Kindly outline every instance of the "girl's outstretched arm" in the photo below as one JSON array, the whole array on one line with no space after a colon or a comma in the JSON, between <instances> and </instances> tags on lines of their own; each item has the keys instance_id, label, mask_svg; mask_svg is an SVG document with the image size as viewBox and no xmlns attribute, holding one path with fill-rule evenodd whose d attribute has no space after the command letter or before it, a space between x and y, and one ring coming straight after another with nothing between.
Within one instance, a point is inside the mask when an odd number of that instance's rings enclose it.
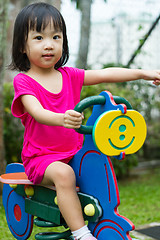
<instances>
[{"instance_id":1,"label":"girl's outstretched arm","mask_svg":"<svg viewBox=\"0 0 160 240\"><path fill-rule=\"evenodd\" d=\"M74 128L72 129L80 128L81 124L82 124L83 114L80 113L73 110L68 110L64 113L56 113L43 108L43 107L37 99L37 98L31 95L23 95L21 98L24 108L24 111L29 113L36 121L42 124L53 126L63 126L66 128Z\"/></svg>"},{"instance_id":2,"label":"girl's outstretched arm","mask_svg":"<svg viewBox=\"0 0 160 240\"><path fill-rule=\"evenodd\" d=\"M123 82L132 81L136 80L141 79L152 81L153 81L153 84L158 85L160 85L160 70L150 70L136 69L118 68L114 67L112 68L108 68L100 70L86 70L85 73L84 85L92 85L107 82L109 83L114 82Z\"/></svg>"}]
</instances>

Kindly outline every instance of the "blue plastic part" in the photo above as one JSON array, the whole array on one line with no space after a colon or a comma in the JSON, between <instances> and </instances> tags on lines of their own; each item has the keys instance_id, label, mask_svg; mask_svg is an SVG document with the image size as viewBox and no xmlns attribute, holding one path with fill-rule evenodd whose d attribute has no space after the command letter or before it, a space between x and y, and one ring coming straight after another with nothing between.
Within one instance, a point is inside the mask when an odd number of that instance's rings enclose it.
<instances>
[{"instance_id":1,"label":"blue plastic part","mask_svg":"<svg viewBox=\"0 0 160 240\"><path fill-rule=\"evenodd\" d=\"M12 234L16 239L23 240L27 239L30 235L32 231L33 225L33 216L26 213L25 210L25 199L21 196L17 194L16 193L8 184L4 184L3 190L3 194L2 199L3 197L3 203L5 210L7 223L10 230ZM16 163L18 164L13 163L15 164L11 164L7 165L6 172L7 173L20 172L24 172L24 168L22 164ZM19 217L17 219L16 212L18 208L18 213Z\"/></svg>"},{"instance_id":2,"label":"blue plastic part","mask_svg":"<svg viewBox=\"0 0 160 240\"><path fill-rule=\"evenodd\" d=\"M118 214L118 210L117 209L120 203L120 200L118 186L114 170L110 158L101 153L96 147L92 138L92 134L85 135L85 140L84 144L82 148L74 157L70 163L74 170L76 175L77 184L82 192L93 196L99 200L100 205L103 209L103 213L98 222L95 223L89 222L89 227L94 236L100 240L130 240L129 231L133 230L134 226L132 222L126 218ZM103 92L100 94L106 97L106 101L104 105L94 105L92 113L86 125L94 125L96 120L103 112L117 109L125 112L126 110L123 104L116 105L114 102L111 94L107 92ZM122 157L123 153L119 156Z\"/></svg>"}]
</instances>

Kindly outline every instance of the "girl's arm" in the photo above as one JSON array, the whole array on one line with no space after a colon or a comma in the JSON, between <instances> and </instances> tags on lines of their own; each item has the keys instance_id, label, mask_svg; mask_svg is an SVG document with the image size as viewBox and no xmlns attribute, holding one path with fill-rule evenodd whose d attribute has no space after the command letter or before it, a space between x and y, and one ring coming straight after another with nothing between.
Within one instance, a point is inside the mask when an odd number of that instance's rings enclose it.
<instances>
[{"instance_id":1,"label":"girl's arm","mask_svg":"<svg viewBox=\"0 0 160 240\"><path fill-rule=\"evenodd\" d=\"M28 112L36 121L42 124L53 126L63 126L66 128L74 128L72 129L80 128L80 127L82 123L83 115L80 113L73 110L68 110L64 113L57 113L44 109L40 103L37 99L37 98L31 95L22 95L21 98L24 108L24 112Z\"/></svg>"},{"instance_id":2,"label":"girl's arm","mask_svg":"<svg viewBox=\"0 0 160 240\"><path fill-rule=\"evenodd\" d=\"M152 80L155 85L159 85L160 83L160 70L148 70L136 69L118 68L112 67L114 68L108 68L100 70L86 70L85 73L84 85L92 85L107 82L109 83L114 82L121 82L132 81L140 79L148 80Z\"/></svg>"}]
</instances>

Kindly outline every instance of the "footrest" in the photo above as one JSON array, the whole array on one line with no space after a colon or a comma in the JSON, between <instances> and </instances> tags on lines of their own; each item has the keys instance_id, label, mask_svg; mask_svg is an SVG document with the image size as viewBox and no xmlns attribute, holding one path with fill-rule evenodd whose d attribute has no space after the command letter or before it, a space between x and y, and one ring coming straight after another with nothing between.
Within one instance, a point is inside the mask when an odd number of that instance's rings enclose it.
<instances>
[{"instance_id":1,"label":"footrest","mask_svg":"<svg viewBox=\"0 0 160 240\"><path fill-rule=\"evenodd\" d=\"M69 230L66 231L61 233L55 232L47 232L39 233L35 235L35 239L40 240L52 240L67 239L72 239L70 238L71 234L71 231Z\"/></svg>"},{"instance_id":2,"label":"footrest","mask_svg":"<svg viewBox=\"0 0 160 240\"><path fill-rule=\"evenodd\" d=\"M57 227L58 225L54 223L46 221L40 218L36 218L35 220L34 218L34 224L39 227Z\"/></svg>"}]
</instances>

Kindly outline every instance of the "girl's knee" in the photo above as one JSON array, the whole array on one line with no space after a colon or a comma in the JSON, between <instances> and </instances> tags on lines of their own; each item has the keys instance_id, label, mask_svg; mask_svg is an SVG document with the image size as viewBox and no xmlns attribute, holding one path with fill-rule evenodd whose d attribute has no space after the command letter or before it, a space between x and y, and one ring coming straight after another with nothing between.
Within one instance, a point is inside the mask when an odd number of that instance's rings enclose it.
<instances>
[{"instance_id":1,"label":"girl's knee","mask_svg":"<svg viewBox=\"0 0 160 240\"><path fill-rule=\"evenodd\" d=\"M71 187L75 186L76 179L75 178L75 174L72 168L68 165L65 166L65 167L58 172L57 185L63 187Z\"/></svg>"},{"instance_id":2,"label":"girl's knee","mask_svg":"<svg viewBox=\"0 0 160 240\"><path fill-rule=\"evenodd\" d=\"M45 173L45 177L49 178L55 185L57 187L61 186L62 187L70 187L75 185L75 174L72 168L68 165L64 163L60 162L55 162L49 166L48 167Z\"/></svg>"},{"instance_id":3,"label":"girl's knee","mask_svg":"<svg viewBox=\"0 0 160 240\"><path fill-rule=\"evenodd\" d=\"M76 185L75 183L76 181L74 170L68 165L64 163L60 162L57 161L49 165L46 170L44 175L43 184L48 184L46 183L55 184L56 188L59 187L67 188L68 187L72 187Z\"/></svg>"}]
</instances>

